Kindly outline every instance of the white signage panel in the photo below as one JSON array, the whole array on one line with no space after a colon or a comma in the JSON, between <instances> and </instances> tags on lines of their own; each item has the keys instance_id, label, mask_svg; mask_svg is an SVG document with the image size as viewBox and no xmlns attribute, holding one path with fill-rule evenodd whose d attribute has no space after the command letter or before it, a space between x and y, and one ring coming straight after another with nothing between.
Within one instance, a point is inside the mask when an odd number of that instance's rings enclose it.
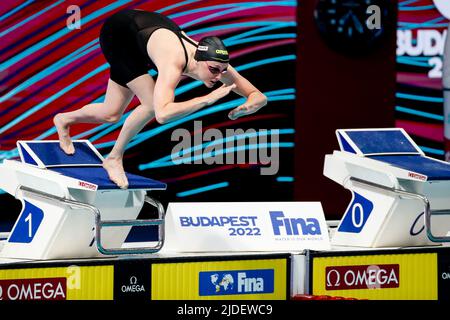
<instances>
[{"instance_id":1,"label":"white signage panel","mask_svg":"<svg viewBox=\"0 0 450 320\"><path fill-rule=\"evenodd\" d=\"M166 240L162 251L175 252L270 251L301 251L305 249L326 250L330 248L327 226L322 207L320 202L210 202L206 203L169 203L165 222Z\"/></svg>"}]
</instances>

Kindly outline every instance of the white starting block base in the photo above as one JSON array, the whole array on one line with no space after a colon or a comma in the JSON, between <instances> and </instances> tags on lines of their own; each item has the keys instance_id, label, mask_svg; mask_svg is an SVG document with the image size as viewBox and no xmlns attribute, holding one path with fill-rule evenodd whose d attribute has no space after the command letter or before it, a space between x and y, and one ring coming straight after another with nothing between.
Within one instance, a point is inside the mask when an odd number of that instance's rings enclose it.
<instances>
[{"instance_id":1,"label":"white starting block base","mask_svg":"<svg viewBox=\"0 0 450 320\"><path fill-rule=\"evenodd\" d=\"M162 228L164 220L164 209L160 203L146 195L148 191L165 189L165 184L148 178L127 174L130 184L127 190L119 189L109 178L102 166L103 158L88 140L74 141L75 154L71 156L64 154L57 141L18 141L18 147L22 161L5 160L0 166L0 187L22 202L22 210L0 253L1 257L44 260L49 259L99 257L107 255L150 253L158 251L164 242ZM158 241L155 247L125 249L121 247L132 226L147 226L154 225L161 227ZM146 201L158 209L158 219L136 220Z\"/></svg>"},{"instance_id":2,"label":"white starting block base","mask_svg":"<svg viewBox=\"0 0 450 320\"><path fill-rule=\"evenodd\" d=\"M74 208L61 202L47 200L26 191L21 191L15 195L22 203L22 211L13 228L9 241L5 242L3 249L0 253L0 257L10 257L26 259L37 259L42 260L51 259L74 258L105 257L105 255L99 252L95 243L95 218L91 211L80 208ZM77 201L88 204L101 209L102 219L109 220L136 219L143 206L146 193L142 191L103 191L91 192L91 199L86 199L86 193L69 190L68 198ZM101 229L101 238L105 248L120 248L127 236L131 228L127 226ZM21 234L19 229L33 228L34 219L40 212L30 211L30 204L35 208L42 210L42 218L35 232L30 231L33 241L26 242L28 234Z\"/></svg>"},{"instance_id":3,"label":"white starting block base","mask_svg":"<svg viewBox=\"0 0 450 320\"><path fill-rule=\"evenodd\" d=\"M324 175L333 180L352 192L352 199L343 216L337 229L330 242L334 245L366 247L399 247L433 245L437 243L450 241L450 164L445 162L424 156L422 152L403 129L393 128L389 129L362 129L336 130L341 150L325 156Z\"/></svg>"}]
</instances>

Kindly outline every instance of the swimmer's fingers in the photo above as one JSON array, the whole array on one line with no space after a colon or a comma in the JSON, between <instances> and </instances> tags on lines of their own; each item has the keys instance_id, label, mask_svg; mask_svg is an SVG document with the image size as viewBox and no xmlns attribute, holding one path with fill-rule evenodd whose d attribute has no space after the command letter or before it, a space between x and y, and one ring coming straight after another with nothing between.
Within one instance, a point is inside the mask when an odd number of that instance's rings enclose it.
<instances>
[{"instance_id":1,"label":"swimmer's fingers","mask_svg":"<svg viewBox=\"0 0 450 320\"><path fill-rule=\"evenodd\" d=\"M236 86L235 84L229 85L223 84L222 86L216 89L209 93L208 98L208 103L209 105L224 97L229 94L231 90L232 90L237 87Z\"/></svg>"},{"instance_id":2,"label":"swimmer's fingers","mask_svg":"<svg viewBox=\"0 0 450 320\"><path fill-rule=\"evenodd\" d=\"M228 116L231 120L235 120L240 117L254 113L257 111L257 108L252 108L244 104L236 108L229 112Z\"/></svg>"}]
</instances>

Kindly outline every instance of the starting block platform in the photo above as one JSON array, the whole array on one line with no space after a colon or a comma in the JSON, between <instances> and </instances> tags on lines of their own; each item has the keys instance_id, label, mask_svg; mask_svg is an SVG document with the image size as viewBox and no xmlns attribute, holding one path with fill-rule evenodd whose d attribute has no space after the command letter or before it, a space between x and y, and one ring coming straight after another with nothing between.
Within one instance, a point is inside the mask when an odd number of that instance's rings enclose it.
<instances>
[{"instance_id":1,"label":"starting block platform","mask_svg":"<svg viewBox=\"0 0 450 320\"><path fill-rule=\"evenodd\" d=\"M166 189L165 184L155 180L127 173L129 188L125 190L118 188L108 177L107 172L102 168L103 157L88 140L74 141L75 155L67 155L60 149L58 141L17 141L21 161L5 160L0 166L0 188L22 202L22 210L0 252L0 257L28 259L51 259L101 257L107 255L154 253L160 250L164 241L164 231L163 227L165 211L161 203L147 195L148 191ZM149 247L139 248L121 248L132 226L159 226L159 240ZM157 209L158 219L136 219L145 202Z\"/></svg>"}]
</instances>

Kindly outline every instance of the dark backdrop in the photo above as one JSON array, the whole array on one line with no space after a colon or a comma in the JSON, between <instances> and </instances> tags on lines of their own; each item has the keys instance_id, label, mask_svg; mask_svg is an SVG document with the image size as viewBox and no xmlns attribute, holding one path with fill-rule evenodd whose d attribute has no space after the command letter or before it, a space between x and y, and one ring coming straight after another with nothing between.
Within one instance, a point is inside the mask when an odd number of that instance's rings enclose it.
<instances>
[{"instance_id":1,"label":"dark backdrop","mask_svg":"<svg viewBox=\"0 0 450 320\"><path fill-rule=\"evenodd\" d=\"M297 12L298 16L297 81L295 156L295 168L294 199L301 201L321 201L326 215L327 219L337 219L341 217L350 199L350 192L323 175L324 156L339 148L334 131L341 128L361 128L394 127L395 83L396 41L396 14L392 15L387 29L388 33L382 46L373 52L363 57L350 57L330 49L321 38L315 23L313 12L319 0L299 1ZM397 1L389 1L395 13Z\"/></svg>"}]
</instances>

